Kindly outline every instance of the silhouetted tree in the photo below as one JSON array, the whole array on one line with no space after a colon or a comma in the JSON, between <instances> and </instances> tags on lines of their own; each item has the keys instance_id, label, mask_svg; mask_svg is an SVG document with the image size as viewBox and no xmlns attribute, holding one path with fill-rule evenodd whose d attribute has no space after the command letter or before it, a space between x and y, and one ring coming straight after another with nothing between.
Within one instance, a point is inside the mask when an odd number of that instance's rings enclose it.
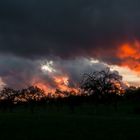
<instances>
[{"instance_id":1,"label":"silhouetted tree","mask_svg":"<svg viewBox=\"0 0 140 140\"><path fill-rule=\"evenodd\" d=\"M1 107L3 110L10 109L10 111L12 111L14 104L15 98L18 94L18 91L11 88L5 87L0 93L0 103Z\"/></svg>"},{"instance_id":2,"label":"silhouetted tree","mask_svg":"<svg viewBox=\"0 0 140 140\"><path fill-rule=\"evenodd\" d=\"M83 79L81 83L81 88L87 95L91 96L92 100L94 103L96 105L101 102L102 103L109 103L113 100L116 106L117 98L118 96L117 95L121 94L121 93L123 89L122 84L123 86L122 78L117 71L113 71L112 73L108 67L106 70L98 71L94 71L93 73L89 74L85 73L83 76Z\"/></svg>"},{"instance_id":3,"label":"silhouetted tree","mask_svg":"<svg viewBox=\"0 0 140 140\"><path fill-rule=\"evenodd\" d=\"M34 110L35 104L39 103L40 101L44 101L42 99L46 97L44 91L41 89L35 86L31 86L25 89L22 89L20 96L20 98L23 98L30 108L30 109L33 114Z\"/></svg>"}]
</instances>

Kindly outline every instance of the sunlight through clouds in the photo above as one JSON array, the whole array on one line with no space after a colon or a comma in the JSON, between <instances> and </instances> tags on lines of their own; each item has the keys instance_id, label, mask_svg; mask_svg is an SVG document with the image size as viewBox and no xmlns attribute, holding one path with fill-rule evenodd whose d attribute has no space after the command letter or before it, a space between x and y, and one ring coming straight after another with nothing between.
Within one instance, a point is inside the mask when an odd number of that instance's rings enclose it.
<instances>
[{"instance_id":1,"label":"sunlight through clouds","mask_svg":"<svg viewBox=\"0 0 140 140\"><path fill-rule=\"evenodd\" d=\"M110 66L111 70L115 70L119 72L123 77L123 81L127 82L131 85L139 86L140 84L140 75L136 72L127 67L125 67L114 65L112 65Z\"/></svg>"},{"instance_id":2,"label":"sunlight through clouds","mask_svg":"<svg viewBox=\"0 0 140 140\"><path fill-rule=\"evenodd\" d=\"M56 71L53 67L53 61L48 61L44 63L41 65L41 70L44 72L50 72L51 73Z\"/></svg>"}]
</instances>

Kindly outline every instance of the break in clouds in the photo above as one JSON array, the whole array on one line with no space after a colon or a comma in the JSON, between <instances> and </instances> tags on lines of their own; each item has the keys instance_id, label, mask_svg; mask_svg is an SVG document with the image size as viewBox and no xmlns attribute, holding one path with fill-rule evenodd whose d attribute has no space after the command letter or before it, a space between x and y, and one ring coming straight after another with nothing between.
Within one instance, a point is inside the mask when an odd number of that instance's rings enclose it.
<instances>
[{"instance_id":1,"label":"break in clouds","mask_svg":"<svg viewBox=\"0 0 140 140\"><path fill-rule=\"evenodd\" d=\"M53 71L53 75L60 75L65 74L69 76L71 81L78 82L82 73L97 69L98 70L103 69L107 66L103 62L113 65L121 65L124 60L118 56L119 45L126 42L132 42L136 39L139 40L140 36L140 7L139 9L140 1L138 0L91 0L21 0L7 0L3 1L0 1L0 77L1 77L0 81L1 85L5 84L9 86L18 88L33 84L38 81L49 82L53 88L55 85L52 81L51 75L49 71L44 71L41 66L49 61L53 61L52 67ZM98 59L98 63L91 63L91 58Z\"/></svg>"}]
</instances>

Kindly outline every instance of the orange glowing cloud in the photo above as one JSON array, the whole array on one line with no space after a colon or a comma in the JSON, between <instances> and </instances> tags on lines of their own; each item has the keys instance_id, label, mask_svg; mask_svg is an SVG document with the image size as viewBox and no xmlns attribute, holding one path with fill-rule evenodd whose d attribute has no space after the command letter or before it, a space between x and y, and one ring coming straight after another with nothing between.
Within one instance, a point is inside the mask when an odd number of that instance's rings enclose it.
<instances>
[{"instance_id":1,"label":"orange glowing cloud","mask_svg":"<svg viewBox=\"0 0 140 140\"><path fill-rule=\"evenodd\" d=\"M119 46L118 48L119 48L117 52L117 57L122 60L120 65L122 66L126 66L135 71L140 72L140 43L137 41L136 41L132 43L125 43Z\"/></svg>"},{"instance_id":2,"label":"orange glowing cloud","mask_svg":"<svg viewBox=\"0 0 140 140\"><path fill-rule=\"evenodd\" d=\"M71 92L72 91L76 93L79 91L75 88L69 87L69 77L67 76L54 76L53 78L54 80L55 85L56 83L56 87L62 91L66 91Z\"/></svg>"},{"instance_id":3,"label":"orange glowing cloud","mask_svg":"<svg viewBox=\"0 0 140 140\"><path fill-rule=\"evenodd\" d=\"M45 94L48 95L49 93L53 93L51 94L55 93L55 89L51 88L47 83L39 82L34 85L38 87L43 90L44 90Z\"/></svg>"},{"instance_id":4,"label":"orange glowing cloud","mask_svg":"<svg viewBox=\"0 0 140 140\"><path fill-rule=\"evenodd\" d=\"M40 81L35 83L34 86L36 86L43 90L44 90L45 94L48 95L55 97L59 95L54 94L56 93L56 89L58 89L62 92L71 92L75 94L78 94L79 91L78 90L75 86L75 89L74 87L70 87L69 84L69 77L65 75L66 76L52 76L53 82L53 84L56 86L52 87L49 83L49 81L47 84L46 80L44 83L44 81Z\"/></svg>"}]
</instances>

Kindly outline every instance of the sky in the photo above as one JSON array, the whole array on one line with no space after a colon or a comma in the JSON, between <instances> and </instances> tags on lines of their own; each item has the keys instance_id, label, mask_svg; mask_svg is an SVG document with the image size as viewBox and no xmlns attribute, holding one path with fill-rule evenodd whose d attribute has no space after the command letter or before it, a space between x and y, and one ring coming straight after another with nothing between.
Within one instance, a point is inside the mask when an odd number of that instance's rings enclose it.
<instances>
[{"instance_id":1,"label":"sky","mask_svg":"<svg viewBox=\"0 0 140 140\"><path fill-rule=\"evenodd\" d=\"M131 85L139 86L140 80L140 7L140 1L138 0L86 0L11 0L0 1L0 88L7 86L15 88L23 88L32 85L36 85L46 89L61 88L65 89L68 88L73 88L78 85L83 73L89 73L95 70L102 70L109 66L111 70L117 70L123 77L124 81Z\"/></svg>"}]
</instances>

